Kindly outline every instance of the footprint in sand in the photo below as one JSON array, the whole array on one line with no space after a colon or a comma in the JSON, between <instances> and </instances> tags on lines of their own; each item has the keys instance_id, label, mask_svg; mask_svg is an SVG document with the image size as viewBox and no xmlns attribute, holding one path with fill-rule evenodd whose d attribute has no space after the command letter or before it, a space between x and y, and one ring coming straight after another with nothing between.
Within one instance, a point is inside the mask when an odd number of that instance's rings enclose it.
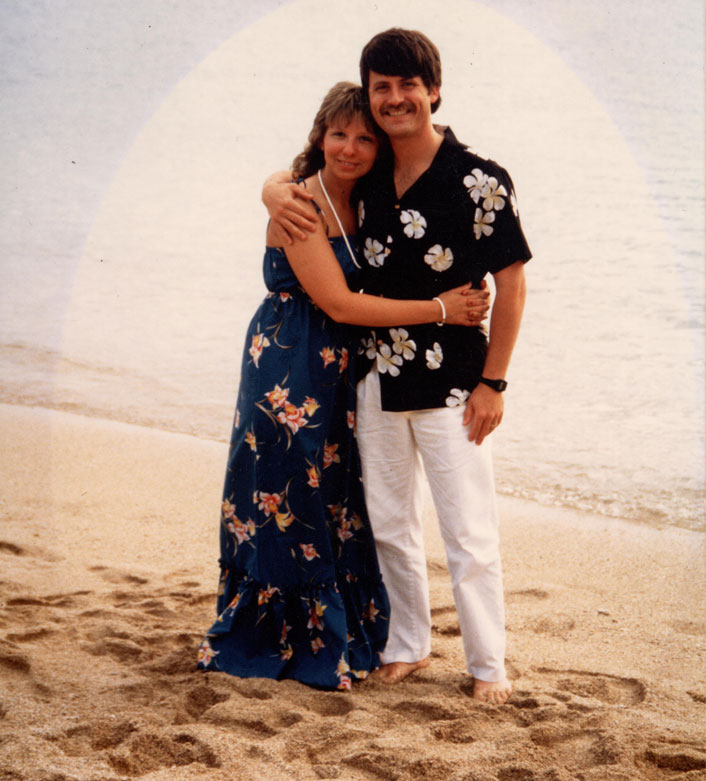
<instances>
[{"instance_id":1,"label":"footprint in sand","mask_svg":"<svg viewBox=\"0 0 706 781\"><path fill-rule=\"evenodd\" d=\"M506 593L506 601L511 602L526 599L542 600L546 599L551 595L546 590L535 588L526 588L526 589L510 591Z\"/></svg>"},{"instance_id":2,"label":"footprint in sand","mask_svg":"<svg viewBox=\"0 0 706 781\"><path fill-rule=\"evenodd\" d=\"M338 717L345 716L352 712L356 707L355 703L352 697L347 697L337 693L328 693L314 698L307 698L306 707L321 716L328 717Z\"/></svg>"},{"instance_id":3,"label":"footprint in sand","mask_svg":"<svg viewBox=\"0 0 706 781\"><path fill-rule=\"evenodd\" d=\"M124 630L119 630L109 625L90 628L85 634L86 638L92 642L83 646L84 650L95 656L110 656L119 662L128 663L134 662L140 658L144 651L144 644L139 636Z\"/></svg>"},{"instance_id":4,"label":"footprint in sand","mask_svg":"<svg viewBox=\"0 0 706 781\"><path fill-rule=\"evenodd\" d=\"M89 591L80 591L67 594L48 595L44 597L24 596L15 597L7 600L7 606L16 607L32 607L55 608L75 607L77 603L76 597L93 593Z\"/></svg>"},{"instance_id":5,"label":"footprint in sand","mask_svg":"<svg viewBox=\"0 0 706 781\"><path fill-rule=\"evenodd\" d=\"M220 763L214 751L204 742L187 733L167 734L152 732L136 731L115 750L107 752L107 760L116 772L132 776L142 776L162 768L173 768L198 763L210 768L220 767ZM176 771L173 777L178 777Z\"/></svg>"},{"instance_id":6,"label":"footprint in sand","mask_svg":"<svg viewBox=\"0 0 706 781\"><path fill-rule=\"evenodd\" d=\"M575 628L575 620L571 615L553 612L552 613L544 614L530 619L522 625L522 629L528 629L538 634L546 634L554 636L561 636Z\"/></svg>"},{"instance_id":7,"label":"footprint in sand","mask_svg":"<svg viewBox=\"0 0 706 781\"><path fill-rule=\"evenodd\" d=\"M458 745L469 744L485 738L485 732L480 724L476 715L472 718L456 719L432 726L431 731L434 737L438 740Z\"/></svg>"},{"instance_id":8,"label":"footprint in sand","mask_svg":"<svg viewBox=\"0 0 706 781\"><path fill-rule=\"evenodd\" d=\"M682 634L693 636L702 637L706 636L706 623L693 620L674 620L669 622L669 625L676 631Z\"/></svg>"},{"instance_id":9,"label":"footprint in sand","mask_svg":"<svg viewBox=\"0 0 706 781\"><path fill-rule=\"evenodd\" d=\"M99 720L89 722L91 723L80 724L67 730L58 736L49 737L48 740L56 744L66 755L78 757L90 755L94 752L116 747L125 741L137 728L129 721Z\"/></svg>"},{"instance_id":10,"label":"footprint in sand","mask_svg":"<svg viewBox=\"0 0 706 781\"><path fill-rule=\"evenodd\" d=\"M135 603L134 608L144 613L161 618L172 619L176 618L177 614L166 605L160 599L149 598Z\"/></svg>"},{"instance_id":11,"label":"footprint in sand","mask_svg":"<svg viewBox=\"0 0 706 781\"><path fill-rule=\"evenodd\" d=\"M251 703L245 710L241 705L230 701L215 704L203 714L200 720L232 730L237 730L239 735L256 740L261 741L279 734L283 728L277 724L276 714L270 706L262 708L255 706Z\"/></svg>"},{"instance_id":12,"label":"footprint in sand","mask_svg":"<svg viewBox=\"0 0 706 781\"><path fill-rule=\"evenodd\" d=\"M498 781L534 781L537 777L532 769L527 767L516 765L504 766L498 770L497 777Z\"/></svg>"},{"instance_id":13,"label":"footprint in sand","mask_svg":"<svg viewBox=\"0 0 706 781\"><path fill-rule=\"evenodd\" d=\"M458 719L468 715L465 705L419 698L420 699L403 700L391 706L392 711L401 713L417 722L425 724L431 721L448 721Z\"/></svg>"},{"instance_id":14,"label":"footprint in sand","mask_svg":"<svg viewBox=\"0 0 706 781\"><path fill-rule=\"evenodd\" d=\"M206 711L218 703L226 701L230 698L230 694L217 691L209 686L206 682L201 682L193 686L187 690L182 700L183 706L186 711L194 720L198 720Z\"/></svg>"},{"instance_id":15,"label":"footprint in sand","mask_svg":"<svg viewBox=\"0 0 706 781\"><path fill-rule=\"evenodd\" d=\"M652 746L646 750L645 757L648 762L663 770L676 771L683 773L691 771L697 771L706 769L706 749L702 746L683 744L666 743L661 745ZM699 777L705 777L699 773Z\"/></svg>"},{"instance_id":16,"label":"footprint in sand","mask_svg":"<svg viewBox=\"0 0 706 781\"><path fill-rule=\"evenodd\" d=\"M95 566L87 568L90 571L99 574L101 578L107 582L115 584L124 584L143 585L147 584L149 580L132 574L104 566Z\"/></svg>"},{"instance_id":17,"label":"footprint in sand","mask_svg":"<svg viewBox=\"0 0 706 781\"><path fill-rule=\"evenodd\" d=\"M0 667L7 672L17 673L25 676L29 675L31 668L31 664L26 654L20 646L13 642L9 642L5 640L0 640Z\"/></svg>"},{"instance_id":18,"label":"footprint in sand","mask_svg":"<svg viewBox=\"0 0 706 781\"><path fill-rule=\"evenodd\" d=\"M530 730L530 738L534 744L550 752L551 759L561 765L574 771L619 764L625 761L624 750L615 736L610 730L592 729L578 726L545 723L533 726Z\"/></svg>"},{"instance_id":19,"label":"footprint in sand","mask_svg":"<svg viewBox=\"0 0 706 781\"><path fill-rule=\"evenodd\" d=\"M207 674L209 678L192 690L184 706L193 713L199 709L198 720L236 731L247 738L262 741L281 733L304 719L300 709L307 697L296 699L287 697L280 681L278 691L273 691L271 685L279 682L260 679L255 680L215 677ZM327 698L324 693L316 693L320 697Z\"/></svg>"},{"instance_id":20,"label":"footprint in sand","mask_svg":"<svg viewBox=\"0 0 706 781\"><path fill-rule=\"evenodd\" d=\"M556 689L582 698L597 700L606 705L633 706L643 702L646 696L646 685L637 679L615 676L594 672L589 672L573 670L557 670L546 668L538 668L538 672L547 675Z\"/></svg>"},{"instance_id":21,"label":"footprint in sand","mask_svg":"<svg viewBox=\"0 0 706 781\"><path fill-rule=\"evenodd\" d=\"M0 553L5 553L10 554L16 556L21 556L26 555L26 551L19 546L13 543L5 541L0 541Z\"/></svg>"},{"instance_id":22,"label":"footprint in sand","mask_svg":"<svg viewBox=\"0 0 706 781\"><path fill-rule=\"evenodd\" d=\"M12 632L7 635L7 640L18 643L32 642L44 639L55 634L57 629L49 627L37 627L30 630L18 632Z\"/></svg>"},{"instance_id":23,"label":"footprint in sand","mask_svg":"<svg viewBox=\"0 0 706 781\"><path fill-rule=\"evenodd\" d=\"M341 759L342 763L364 773L366 777L389 780L400 779L451 779L454 774L454 766L439 757L431 758L425 758L414 757L415 752L408 749L391 750L389 746L378 748L374 745L366 750L357 752Z\"/></svg>"}]
</instances>

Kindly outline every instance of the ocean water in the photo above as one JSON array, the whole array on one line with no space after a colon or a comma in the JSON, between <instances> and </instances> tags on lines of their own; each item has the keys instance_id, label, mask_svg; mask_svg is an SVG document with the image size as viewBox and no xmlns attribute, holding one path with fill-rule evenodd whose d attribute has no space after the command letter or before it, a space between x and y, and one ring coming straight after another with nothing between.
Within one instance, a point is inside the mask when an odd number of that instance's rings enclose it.
<instances>
[{"instance_id":1,"label":"ocean water","mask_svg":"<svg viewBox=\"0 0 706 781\"><path fill-rule=\"evenodd\" d=\"M120 4L32 2L0 5L0 200L0 401L49 406L227 441L246 326L264 290L260 277L265 217L258 195L264 175L287 164L300 148L323 91L337 78L355 78L357 53L373 32L412 17L440 45L445 71L439 122L451 124L461 139L507 166L516 182L523 225L535 256L527 268L529 295L524 322L512 364L505 422L493 437L499 491L653 524L704 529L704 143L702 3L690 2L633 4L503 0L449 3L441 18L417 2L318 4L313 0L251 4L208 1L196 11L185 0L171 4L132 1ZM345 40L324 35L342 13L351 13ZM310 38L318 44L305 63L300 52Z\"/></svg>"}]
</instances>

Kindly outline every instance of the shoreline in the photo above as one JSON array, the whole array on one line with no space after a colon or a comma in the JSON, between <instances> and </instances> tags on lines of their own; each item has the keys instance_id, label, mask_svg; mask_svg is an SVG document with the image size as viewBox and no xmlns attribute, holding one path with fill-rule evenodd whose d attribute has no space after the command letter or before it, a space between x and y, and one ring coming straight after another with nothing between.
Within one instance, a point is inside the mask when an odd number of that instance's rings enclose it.
<instances>
[{"instance_id":1,"label":"shoreline","mask_svg":"<svg viewBox=\"0 0 706 781\"><path fill-rule=\"evenodd\" d=\"M167 420L156 420L152 423L126 420L120 415L110 416L105 409L98 407L94 409L88 408L82 403L63 402L48 406L42 397L34 399L4 400L0 399L0 407L7 407L59 413L92 420L121 424L143 430L190 437L196 440L228 446L227 438L204 434L169 425ZM530 506L541 508L546 515L557 519L580 516L598 523L634 524L639 527L646 527L658 531L674 529L706 535L706 517L703 522L703 528L695 528L689 525L648 518L635 519L619 515L611 515L561 502L545 503L538 499L518 495L503 491L502 487L495 487L499 500L511 506L519 505L525 503Z\"/></svg>"},{"instance_id":2,"label":"shoreline","mask_svg":"<svg viewBox=\"0 0 706 781\"><path fill-rule=\"evenodd\" d=\"M0 404L0 428L3 434L0 562L3 566L0 659L4 695L0 695L0 777L122 779L229 779L236 764L244 781L332 778L360 781L375 778L481 779L619 779L698 778L706 769L702 724L706 709L706 612L704 604L704 534L673 527L657 529L638 523L545 506L506 496L499 497L508 633L508 669L516 691L508 707L489 706L471 700L443 549L430 505L424 515L434 631L431 666L395 687L368 680L347 694L318 692L291 681L245 680L195 670L196 649L214 614L217 573L217 517L227 444L181 434L43 408Z\"/></svg>"}]
</instances>

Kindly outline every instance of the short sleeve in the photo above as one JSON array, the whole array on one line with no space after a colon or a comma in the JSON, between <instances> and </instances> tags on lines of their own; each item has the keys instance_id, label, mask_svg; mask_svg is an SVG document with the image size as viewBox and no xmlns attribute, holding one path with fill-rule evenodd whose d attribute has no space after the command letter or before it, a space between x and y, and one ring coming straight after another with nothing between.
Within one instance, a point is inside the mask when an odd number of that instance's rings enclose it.
<instances>
[{"instance_id":1,"label":"short sleeve","mask_svg":"<svg viewBox=\"0 0 706 781\"><path fill-rule=\"evenodd\" d=\"M518 261L527 262L532 256L521 226L514 185L507 171L491 161L483 161L470 169L466 169L463 182L469 201L468 206L469 218L472 223L473 241L478 243L478 249L482 251L487 263L488 270L493 274Z\"/></svg>"}]
</instances>

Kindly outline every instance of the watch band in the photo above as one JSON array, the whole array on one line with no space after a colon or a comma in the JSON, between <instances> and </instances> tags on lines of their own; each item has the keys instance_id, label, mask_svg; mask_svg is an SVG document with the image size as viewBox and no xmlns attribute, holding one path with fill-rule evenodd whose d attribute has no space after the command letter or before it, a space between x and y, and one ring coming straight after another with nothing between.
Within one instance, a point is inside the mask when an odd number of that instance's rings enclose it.
<instances>
[{"instance_id":1,"label":"watch band","mask_svg":"<svg viewBox=\"0 0 706 781\"><path fill-rule=\"evenodd\" d=\"M508 383L503 379L491 379L484 377L480 377L479 382L484 384L498 392L502 392L506 390Z\"/></svg>"}]
</instances>

